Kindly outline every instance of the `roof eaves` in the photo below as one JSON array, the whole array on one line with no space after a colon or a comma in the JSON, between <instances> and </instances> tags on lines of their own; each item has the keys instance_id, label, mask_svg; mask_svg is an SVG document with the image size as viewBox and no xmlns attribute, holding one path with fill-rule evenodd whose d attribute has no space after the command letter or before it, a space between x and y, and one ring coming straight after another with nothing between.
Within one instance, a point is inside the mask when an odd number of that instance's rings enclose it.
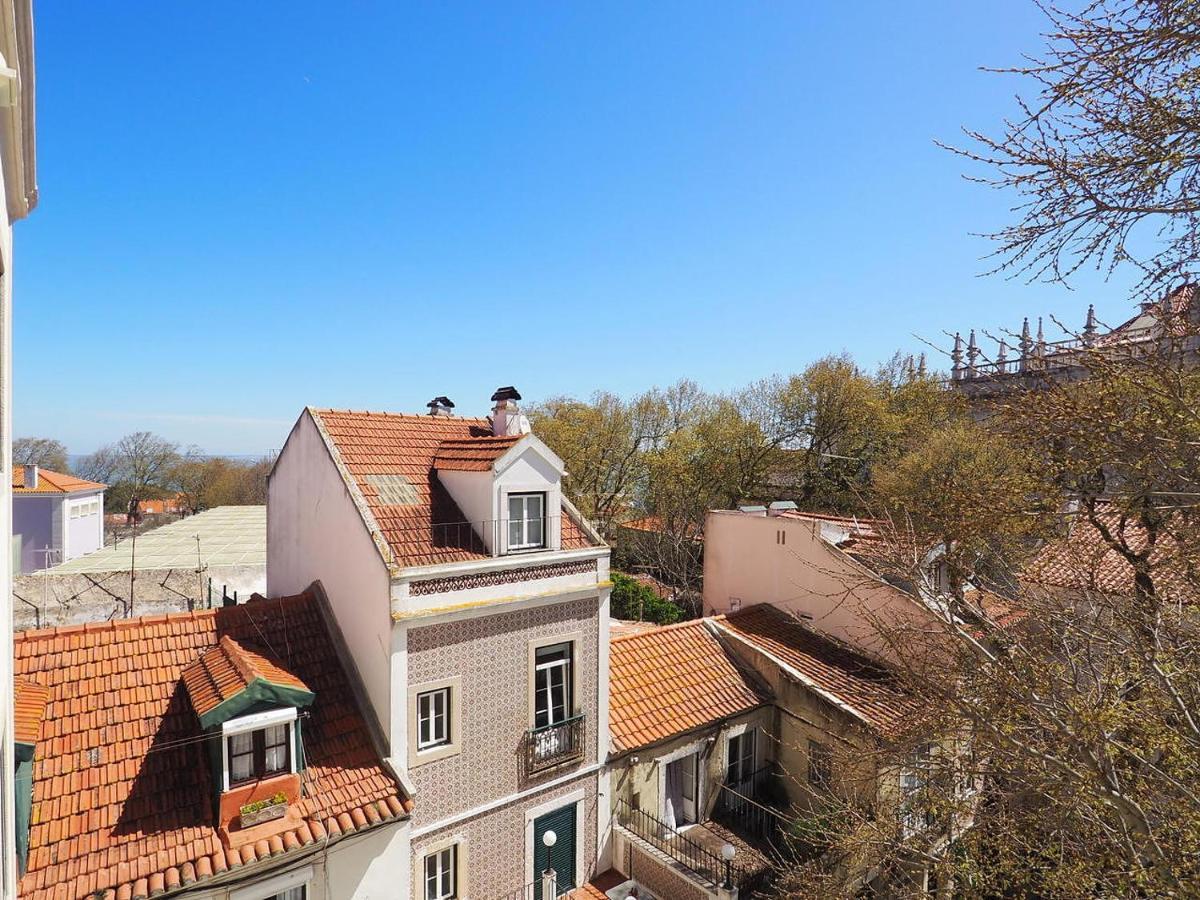
<instances>
[{"instance_id":1,"label":"roof eaves","mask_svg":"<svg viewBox=\"0 0 1200 900\"><path fill-rule=\"evenodd\" d=\"M881 732L880 724L845 700L832 693L809 677L758 643L737 633L727 625L717 623L717 627L721 628L733 639L764 655L788 675L840 710L855 718L874 731Z\"/></svg>"}]
</instances>

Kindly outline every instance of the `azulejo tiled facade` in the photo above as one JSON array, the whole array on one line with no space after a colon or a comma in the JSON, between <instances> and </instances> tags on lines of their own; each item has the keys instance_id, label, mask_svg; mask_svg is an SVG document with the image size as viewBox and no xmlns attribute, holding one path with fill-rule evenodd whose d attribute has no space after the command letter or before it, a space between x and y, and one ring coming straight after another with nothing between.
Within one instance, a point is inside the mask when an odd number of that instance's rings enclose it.
<instances>
[{"instance_id":1,"label":"azulejo tiled facade","mask_svg":"<svg viewBox=\"0 0 1200 900\"><path fill-rule=\"evenodd\" d=\"M409 684L413 685L461 676L462 753L416 767L411 774L422 800L413 816L417 827L525 790L596 762L598 698L597 683L598 597L411 629L408 635ZM522 741L530 723L530 693L529 643L556 636L578 635L576 664L579 668L579 695L576 706L584 712L584 757L565 771L553 770L531 780L522 771Z\"/></svg>"}]
</instances>

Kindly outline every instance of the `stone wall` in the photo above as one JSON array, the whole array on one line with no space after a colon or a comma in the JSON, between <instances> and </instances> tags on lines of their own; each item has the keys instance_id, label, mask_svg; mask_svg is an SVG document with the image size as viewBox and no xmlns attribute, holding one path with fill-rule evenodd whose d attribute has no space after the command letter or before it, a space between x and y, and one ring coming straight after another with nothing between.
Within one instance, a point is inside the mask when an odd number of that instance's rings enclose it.
<instances>
[{"instance_id":1,"label":"stone wall","mask_svg":"<svg viewBox=\"0 0 1200 900\"><path fill-rule=\"evenodd\" d=\"M706 882L701 881L683 866L641 840L623 828L614 828L614 865L621 872L648 890L656 897L665 900L715 900L719 896L716 890Z\"/></svg>"},{"instance_id":2,"label":"stone wall","mask_svg":"<svg viewBox=\"0 0 1200 900\"><path fill-rule=\"evenodd\" d=\"M13 592L13 625L15 630L77 624L130 616L130 573L126 571L56 575L43 572L15 577ZM184 611L195 605L207 606L209 579L213 587L213 605L220 604L222 587L227 585L230 593L238 591L238 599L244 601L255 591L265 592L265 567L261 566L212 568L204 573L202 581L192 569L144 570L135 572L132 615L138 616Z\"/></svg>"}]
</instances>

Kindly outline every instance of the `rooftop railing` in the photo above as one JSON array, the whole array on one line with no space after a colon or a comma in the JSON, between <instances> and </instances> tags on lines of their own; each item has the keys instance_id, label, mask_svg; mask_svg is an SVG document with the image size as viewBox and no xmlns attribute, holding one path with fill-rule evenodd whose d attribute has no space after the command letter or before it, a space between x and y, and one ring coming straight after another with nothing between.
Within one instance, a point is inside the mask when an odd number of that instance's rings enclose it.
<instances>
[{"instance_id":1,"label":"rooftop railing","mask_svg":"<svg viewBox=\"0 0 1200 900\"><path fill-rule=\"evenodd\" d=\"M489 557L494 555L513 555L549 549L560 531L563 516L547 516L522 519L499 519L464 521L429 521L416 518L404 521L402 511L398 518L380 523L392 542L399 543L404 549L405 562L410 565L434 564L458 557L467 558ZM434 520L438 518L435 507Z\"/></svg>"}]
</instances>

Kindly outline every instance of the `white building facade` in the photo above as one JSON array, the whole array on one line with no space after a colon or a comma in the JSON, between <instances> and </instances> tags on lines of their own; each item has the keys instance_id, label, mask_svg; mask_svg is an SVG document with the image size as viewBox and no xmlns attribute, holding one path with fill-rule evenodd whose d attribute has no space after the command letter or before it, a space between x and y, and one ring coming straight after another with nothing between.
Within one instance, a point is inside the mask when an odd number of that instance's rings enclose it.
<instances>
[{"instance_id":1,"label":"white building facade","mask_svg":"<svg viewBox=\"0 0 1200 900\"><path fill-rule=\"evenodd\" d=\"M268 501L268 592L272 597L320 580L388 746L389 757L414 799L411 838L401 897L541 896L540 873L552 867L559 888L583 884L596 871L610 817L605 760L609 750L608 675L609 550L562 496L563 463L534 435L516 408L516 390L500 389L491 420L451 416L452 403L438 397L427 416L304 410L270 474Z\"/></svg>"},{"instance_id":2,"label":"white building facade","mask_svg":"<svg viewBox=\"0 0 1200 900\"><path fill-rule=\"evenodd\" d=\"M35 139L35 78L32 0L3 0L0 4L0 140L0 186L5 214L0 232L0 491L0 535L6 548L11 544L12 420L12 327L13 223L29 214L37 202ZM17 872L15 851L13 785L15 765L13 752L12 585L12 554L0 553L0 608L3 612L0 640L0 849L0 879L5 897L15 897Z\"/></svg>"}]
</instances>

